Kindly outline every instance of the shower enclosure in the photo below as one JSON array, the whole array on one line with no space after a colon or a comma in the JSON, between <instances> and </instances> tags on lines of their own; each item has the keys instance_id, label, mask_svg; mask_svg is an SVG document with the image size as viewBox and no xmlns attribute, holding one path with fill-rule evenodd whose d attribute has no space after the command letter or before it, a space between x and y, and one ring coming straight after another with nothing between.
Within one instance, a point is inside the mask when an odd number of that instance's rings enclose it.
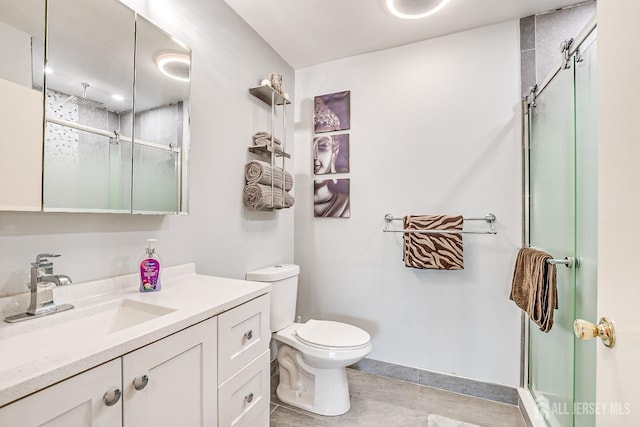
<instances>
[{"instance_id":1,"label":"shower enclosure","mask_svg":"<svg viewBox=\"0 0 640 427\"><path fill-rule=\"evenodd\" d=\"M596 49L595 18L576 38L563 43L564 50L562 64L526 98L526 128L525 173L528 195L526 199L528 226L525 238L530 246L541 249L566 263L557 265L558 307L555 311L553 327L549 333L542 333L533 322L528 322L528 353L526 383L548 426L575 426L586 427L595 425L595 341L578 341L574 336L573 323L576 318L596 319L597 211Z\"/></svg>"}]
</instances>

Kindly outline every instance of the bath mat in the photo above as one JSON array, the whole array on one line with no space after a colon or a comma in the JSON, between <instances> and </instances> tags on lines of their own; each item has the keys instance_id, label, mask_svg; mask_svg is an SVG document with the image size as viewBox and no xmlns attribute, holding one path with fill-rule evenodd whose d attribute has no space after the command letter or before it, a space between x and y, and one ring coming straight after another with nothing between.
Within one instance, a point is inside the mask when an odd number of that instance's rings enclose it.
<instances>
[{"instance_id":1,"label":"bath mat","mask_svg":"<svg viewBox=\"0 0 640 427\"><path fill-rule=\"evenodd\" d=\"M464 422L448 418L440 415L430 414L427 420L427 427L480 427L477 425Z\"/></svg>"}]
</instances>

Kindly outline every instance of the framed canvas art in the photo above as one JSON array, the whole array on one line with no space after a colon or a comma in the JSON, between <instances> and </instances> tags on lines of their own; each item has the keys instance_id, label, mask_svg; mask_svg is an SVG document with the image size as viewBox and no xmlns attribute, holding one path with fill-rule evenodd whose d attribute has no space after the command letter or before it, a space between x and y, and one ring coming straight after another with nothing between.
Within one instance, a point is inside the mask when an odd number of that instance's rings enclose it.
<instances>
[{"instance_id":1,"label":"framed canvas art","mask_svg":"<svg viewBox=\"0 0 640 427\"><path fill-rule=\"evenodd\" d=\"M330 179L326 180L314 180L314 217L323 217L346 218L350 217L350 184L349 179Z\"/></svg>"},{"instance_id":2,"label":"framed canvas art","mask_svg":"<svg viewBox=\"0 0 640 427\"><path fill-rule=\"evenodd\" d=\"M343 91L330 94L318 96L314 97L314 117L315 133L319 133L344 130L350 129L350 91Z\"/></svg>"},{"instance_id":3,"label":"framed canvas art","mask_svg":"<svg viewBox=\"0 0 640 427\"><path fill-rule=\"evenodd\" d=\"M334 135L323 135L315 137L313 143L313 168L316 175L339 173L345 173L349 172L349 134L338 134Z\"/></svg>"}]
</instances>

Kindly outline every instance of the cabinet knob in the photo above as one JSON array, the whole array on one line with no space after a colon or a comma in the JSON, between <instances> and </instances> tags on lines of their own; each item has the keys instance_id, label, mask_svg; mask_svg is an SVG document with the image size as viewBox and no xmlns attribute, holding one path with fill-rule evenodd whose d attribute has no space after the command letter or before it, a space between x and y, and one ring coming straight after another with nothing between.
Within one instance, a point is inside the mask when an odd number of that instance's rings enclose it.
<instances>
[{"instance_id":1,"label":"cabinet knob","mask_svg":"<svg viewBox=\"0 0 640 427\"><path fill-rule=\"evenodd\" d=\"M246 332L245 333L244 335L245 339L250 340L253 338L253 332L254 331L250 330Z\"/></svg>"},{"instance_id":2,"label":"cabinet knob","mask_svg":"<svg viewBox=\"0 0 640 427\"><path fill-rule=\"evenodd\" d=\"M251 403L254 397L254 394L252 393L250 393L245 396L245 399L247 403Z\"/></svg>"},{"instance_id":3,"label":"cabinet knob","mask_svg":"<svg viewBox=\"0 0 640 427\"><path fill-rule=\"evenodd\" d=\"M145 375L139 376L135 378L134 377L133 384L135 389L139 391L145 388L148 383L149 378L146 374Z\"/></svg>"},{"instance_id":4,"label":"cabinet knob","mask_svg":"<svg viewBox=\"0 0 640 427\"><path fill-rule=\"evenodd\" d=\"M120 389L116 387L112 387L105 392L103 396L103 402L104 402L106 406L112 406L116 404L120 399L122 394Z\"/></svg>"}]
</instances>

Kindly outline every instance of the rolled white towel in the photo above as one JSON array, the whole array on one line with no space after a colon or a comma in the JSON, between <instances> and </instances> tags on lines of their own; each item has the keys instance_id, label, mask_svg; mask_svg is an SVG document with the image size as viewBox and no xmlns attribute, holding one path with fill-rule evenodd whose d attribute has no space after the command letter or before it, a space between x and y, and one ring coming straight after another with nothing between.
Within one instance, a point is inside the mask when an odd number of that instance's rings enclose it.
<instances>
[{"instance_id":1,"label":"rolled white towel","mask_svg":"<svg viewBox=\"0 0 640 427\"><path fill-rule=\"evenodd\" d=\"M243 193L243 203L251 210L255 210L275 208L277 209L288 208L292 206L296 202L293 196L287 192L280 189L273 189L273 192L271 186L260 184L249 184L245 186Z\"/></svg>"},{"instance_id":2,"label":"rolled white towel","mask_svg":"<svg viewBox=\"0 0 640 427\"><path fill-rule=\"evenodd\" d=\"M253 138L254 144L259 145L267 145L264 143L268 140L270 146L270 144L272 140L272 136L269 132L263 131L257 131L253 136ZM276 137L273 137L273 143L277 145L282 145L281 141ZM257 143L258 140L263 143Z\"/></svg>"},{"instance_id":3,"label":"rolled white towel","mask_svg":"<svg viewBox=\"0 0 640 427\"><path fill-rule=\"evenodd\" d=\"M247 184L253 184L258 183L270 186L273 180L274 187L283 188L288 191L293 187L293 178L291 174L279 167L272 167L270 163L258 160L249 161L245 166L245 178ZM283 181L283 175L284 177L284 184Z\"/></svg>"}]
</instances>

